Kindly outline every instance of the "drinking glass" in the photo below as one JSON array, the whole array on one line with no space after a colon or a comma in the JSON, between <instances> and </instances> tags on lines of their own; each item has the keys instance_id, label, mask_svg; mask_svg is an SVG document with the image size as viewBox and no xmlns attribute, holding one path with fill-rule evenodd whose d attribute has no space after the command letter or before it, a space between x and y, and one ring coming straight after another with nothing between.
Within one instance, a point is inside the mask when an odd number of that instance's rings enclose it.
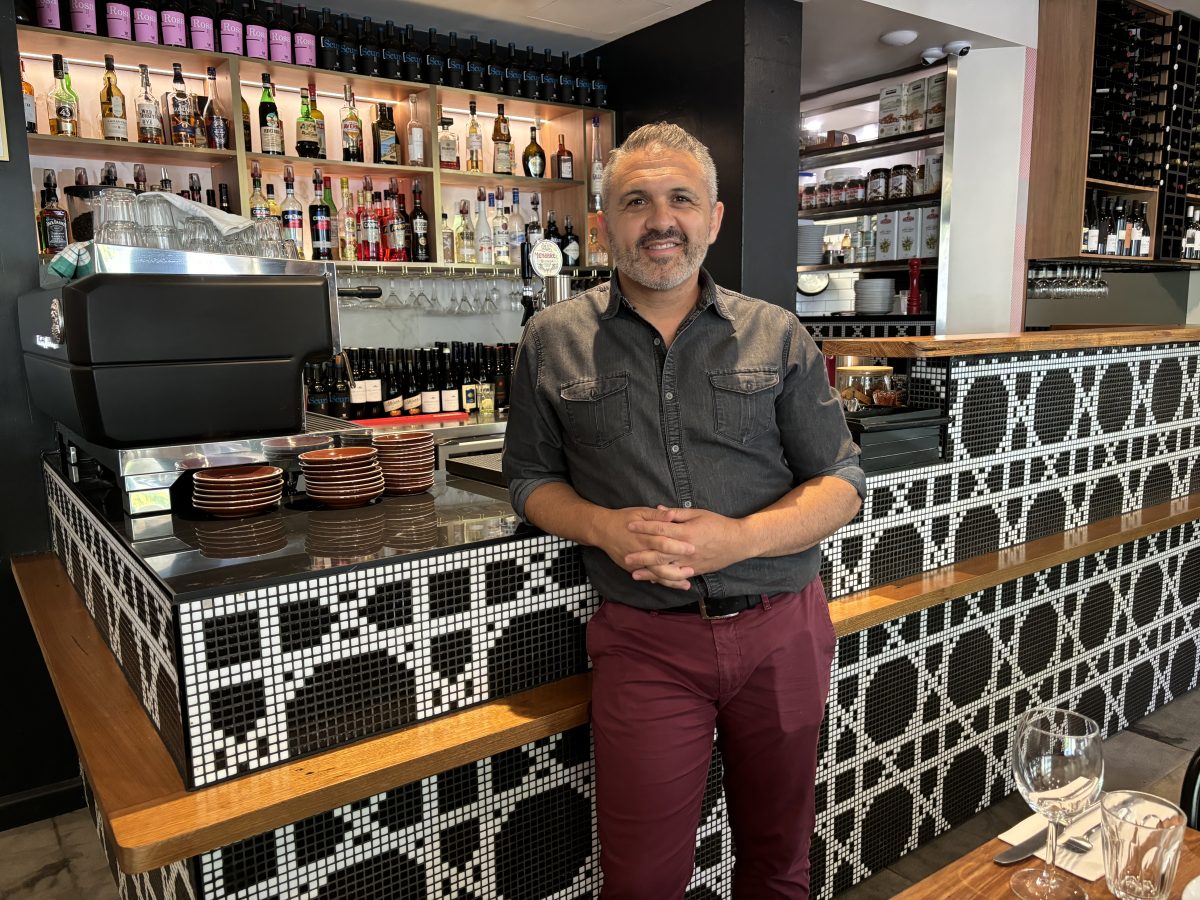
<instances>
[{"instance_id":1,"label":"drinking glass","mask_svg":"<svg viewBox=\"0 0 1200 900\"><path fill-rule=\"evenodd\" d=\"M133 191L122 188L106 188L100 192L95 218L97 232L104 224L117 222L135 224L137 221L137 199Z\"/></svg>"},{"instance_id":2,"label":"drinking glass","mask_svg":"<svg viewBox=\"0 0 1200 900\"><path fill-rule=\"evenodd\" d=\"M141 246L141 241L137 227L133 222L125 221L111 221L102 224L96 235L96 241L100 243L121 246L136 247Z\"/></svg>"},{"instance_id":3,"label":"drinking glass","mask_svg":"<svg viewBox=\"0 0 1200 900\"><path fill-rule=\"evenodd\" d=\"M167 197L159 192L150 192L142 195L138 198L136 206L137 223L145 227L164 228L175 228L174 209Z\"/></svg>"},{"instance_id":4,"label":"drinking glass","mask_svg":"<svg viewBox=\"0 0 1200 900\"><path fill-rule=\"evenodd\" d=\"M1055 708L1033 708L1025 713L1016 727L1012 762L1017 788L1030 807L1048 819L1047 862L1044 866L1020 870L1009 881L1013 892L1024 900L1087 900L1087 893L1076 883L1055 869L1058 830L1089 808L1099 798L1104 770L1100 729L1094 721L1077 713Z\"/></svg>"},{"instance_id":5,"label":"drinking glass","mask_svg":"<svg viewBox=\"0 0 1200 900\"><path fill-rule=\"evenodd\" d=\"M1118 900L1165 900L1170 893L1175 877L1186 825L1186 817L1178 806L1155 796L1135 791L1112 791L1101 802L1102 839L1107 887Z\"/></svg>"},{"instance_id":6,"label":"drinking glass","mask_svg":"<svg viewBox=\"0 0 1200 900\"><path fill-rule=\"evenodd\" d=\"M138 229L141 246L155 249L170 250L182 250L182 244L178 230L173 227L143 226Z\"/></svg>"}]
</instances>

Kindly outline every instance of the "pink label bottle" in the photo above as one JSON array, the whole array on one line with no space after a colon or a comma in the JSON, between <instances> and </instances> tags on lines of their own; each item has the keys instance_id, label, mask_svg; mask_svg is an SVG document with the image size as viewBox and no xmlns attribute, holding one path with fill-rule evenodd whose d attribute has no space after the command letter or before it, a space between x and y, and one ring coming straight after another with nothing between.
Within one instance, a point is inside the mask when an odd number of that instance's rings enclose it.
<instances>
[{"instance_id":1,"label":"pink label bottle","mask_svg":"<svg viewBox=\"0 0 1200 900\"><path fill-rule=\"evenodd\" d=\"M191 47L196 50L209 51L215 50L214 35L214 25L212 17L200 15L191 15L189 19L189 30L191 41Z\"/></svg>"},{"instance_id":2,"label":"pink label bottle","mask_svg":"<svg viewBox=\"0 0 1200 900\"><path fill-rule=\"evenodd\" d=\"M171 10L162 10L160 17L162 44L170 46L187 47L187 28L185 16L182 12Z\"/></svg>"},{"instance_id":3,"label":"pink label bottle","mask_svg":"<svg viewBox=\"0 0 1200 900\"><path fill-rule=\"evenodd\" d=\"M71 30L81 34L97 34L97 19L96 0L70 0Z\"/></svg>"},{"instance_id":4,"label":"pink label bottle","mask_svg":"<svg viewBox=\"0 0 1200 900\"><path fill-rule=\"evenodd\" d=\"M62 25L58 0L37 0L36 7L36 19L38 26L46 28L61 29Z\"/></svg>"},{"instance_id":5,"label":"pink label bottle","mask_svg":"<svg viewBox=\"0 0 1200 900\"><path fill-rule=\"evenodd\" d=\"M242 21L230 19L225 19L220 22L220 50L224 53L228 53L241 56L244 52L244 30Z\"/></svg>"},{"instance_id":6,"label":"pink label bottle","mask_svg":"<svg viewBox=\"0 0 1200 900\"><path fill-rule=\"evenodd\" d=\"M159 23L158 12L156 8L146 3L135 3L133 10L133 24L134 40L141 43L154 44L159 44Z\"/></svg>"},{"instance_id":7,"label":"pink label bottle","mask_svg":"<svg viewBox=\"0 0 1200 900\"><path fill-rule=\"evenodd\" d=\"M292 35L290 31L283 29L269 29L270 61L292 63Z\"/></svg>"},{"instance_id":8,"label":"pink label bottle","mask_svg":"<svg viewBox=\"0 0 1200 900\"><path fill-rule=\"evenodd\" d=\"M106 13L107 35L110 39L125 40L132 40L131 11L129 3L110 0L106 4Z\"/></svg>"},{"instance_id":9,"label":"pink label bottle","mask_svg":"<svg viewBox=\"0 0 1200 900\"><path fill-rule=\"evenodd\" d=\"M297 32L294 35L294 62L299 65L316 67L316 38L314 34Z\"/></svg>"},{"instance_id":10,"label":"pink label bottle","mask_svg":"<svg viewBox=\"0 0 1200 900\"><path fill-rule=\"evenodd\" d=\"M245 28L245 55L249 58L268 59L269 38L267 28L261 25L253 24L247 24Z\"/></svg>"}]
</instances>

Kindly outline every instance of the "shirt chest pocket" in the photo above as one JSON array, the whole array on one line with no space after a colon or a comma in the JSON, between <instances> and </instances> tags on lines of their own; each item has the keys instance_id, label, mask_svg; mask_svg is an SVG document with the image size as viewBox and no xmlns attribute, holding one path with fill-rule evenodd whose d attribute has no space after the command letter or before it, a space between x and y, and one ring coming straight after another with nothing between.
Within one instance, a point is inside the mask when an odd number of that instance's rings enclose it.
<instances>
[{"instance_id":1,"label":"shirt chest pocket","mask_svg":"<svg viewBox=\"0 0 1200 900\"><path fill-rule=\"evenodd\" d=\"M628 392L628 378L626 372L592 379L584 379L564 384L560 387L560 396L564 405L571 437L580 445L598 448L606 447L632 431Z\"/></svg>"},{"instance_id":2,"label":"shirt chest pocket","mask_svg":"<svg viewBox=\"0 0 1200 900\"><path fill-rule=\"evenodd\" d=\"M741 444L749 443L772 427L774 423L774 404L775 388L779 382L778 371L772 368L760 368L709 373L709 378L713 399L715 432L723 438Z\"/></svg>"}]
</instances>

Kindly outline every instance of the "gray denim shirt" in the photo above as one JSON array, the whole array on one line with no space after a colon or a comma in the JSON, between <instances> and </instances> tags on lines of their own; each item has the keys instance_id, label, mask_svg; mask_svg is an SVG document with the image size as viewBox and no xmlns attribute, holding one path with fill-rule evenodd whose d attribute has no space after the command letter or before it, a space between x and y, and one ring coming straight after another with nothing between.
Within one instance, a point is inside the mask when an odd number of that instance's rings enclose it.
<instances>
[{"instance_id":1,"label":"gray denim shirt","mask_svg":"<svg viewBox=\"0 0 1200 900\"><path fill-rule=\"evenodd\" d=\"M667 350L659 334L621 295L616 274L611 282L539 312L526 326L512 377L503 466L515 511L524 519L526 500L537 487L552 482L569 483L582 498L607 508L662 505L710 510L731 517L743 517L770 505L793 488L817 476L830 475L848 480L864 497L866 481L836 393L830 388L822 355L795 315L780 307L718 287L702 269L700 302ZM603 596L649 610L693 602L697 591L712 597L800 590L816 576L821 562L819 546L793 555L746 559L715 573L693 578L691 593L635 580L598 548L584 547L582 560L595 588Z\"/></svg>"}]
</instances>

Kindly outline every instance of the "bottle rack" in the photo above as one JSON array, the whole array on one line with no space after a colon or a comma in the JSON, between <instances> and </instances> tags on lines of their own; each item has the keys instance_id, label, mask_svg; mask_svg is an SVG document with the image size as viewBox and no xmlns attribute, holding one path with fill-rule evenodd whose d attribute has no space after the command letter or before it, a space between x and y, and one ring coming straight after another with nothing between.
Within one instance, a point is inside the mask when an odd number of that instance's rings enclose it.
<instances>
[{"instance_id":1,"label":"bottle rack","mask_svg":"<svg viewBox=\"0 0 1200 900\"><path fill-rule=\"evenodd\" d=\"M1163 259L1180 259L1183 254L1183 238L1188 225L1186 214L1188 206L1195 202L1188 199L1189 192L1200 189L1192 168L1193 128L1199 122L1197 88L1199 82L1198 59L1200 55L1200 19L1182 12L1175 12L1173 19L1173 40L1170 57L1174 79L1171 108L1167 116L1168 132L1171 136L1170 152L1166 154L1162 189L1158 204L1157 232L1159 237L1158 256Z\"/></svg>"},{"instance_id":2,"label":"bottle rack","mask_svg":"<svg viewBox=\"0 0 1200 900\"><path fill-rule=\"evenodd\" d=\"M339 178L350 177L352 191L357 191L365 174L372 178L374 190L383 191L392 176L399 178L401 192L411 197L412 179L420 179L434 250L432 263L400 263L413 273L424 268L448 271L459 266L437 257L442 212L452 219L462 198L474 201L479 186L493 192L497 185L520 190L527 215L529 192L541 193L541 220L554 208L562 231L566 215L571 215L581 247L580 268L594 269L586 253L592 118L599 116L602 152L612 149L615 136L615 114L611 109L543 101L320 69L212 52L130 42L22 25L17 27L20 53L38 96L39 134L28 134L33 194L41 190L43 168L55 168L60 189L74 181L74 166L117 161L120 184L131 182L133 164L144 163L150 183L157 183L163 167L178 189L187 185L189 172L199 172L204 189L228 183L232 211L248 217L251 165L257 162L281 202L283 165L293 166L298 198L307 209L314 166L332 179L335 203L340 209ZM167 89L172 61L182 63L189 90L199 95L207 66L217 68L217 99L229 122L231 150L214 150L107 141L90 136L98 133L98 88L105 53L116 56L119 81L131 111L138 91L136 64L149 64L156 99ZM409 114L408 95L417 95L417 114L424 129L424 166L345 162L337 158L317 159L295 157L295 121L299 112L301 88L316 85L319 109L325 114L329 157L340 157L339 118L343 84L351 85L363 125L367 160L371 159L370 134L376 103L393 106L400 145L403 141ZM509 119L517 173L532 123L538 126L538 140L547 156L547 175L561 133L574 158L573 179L535 178L492 174L491 117L501 102ZM484 135L485 172L481 175L439 168L436 119L439 104L455 124L463 157L468 102L476 99ZM50 81L50 55L62 53L70 63L85 138L49 136L44 96ZM288 156L260 154L257 109L263 72L272 75ZM249 109L251 142L244 140L242 100Z\"/></svg>"}]
</instances>

